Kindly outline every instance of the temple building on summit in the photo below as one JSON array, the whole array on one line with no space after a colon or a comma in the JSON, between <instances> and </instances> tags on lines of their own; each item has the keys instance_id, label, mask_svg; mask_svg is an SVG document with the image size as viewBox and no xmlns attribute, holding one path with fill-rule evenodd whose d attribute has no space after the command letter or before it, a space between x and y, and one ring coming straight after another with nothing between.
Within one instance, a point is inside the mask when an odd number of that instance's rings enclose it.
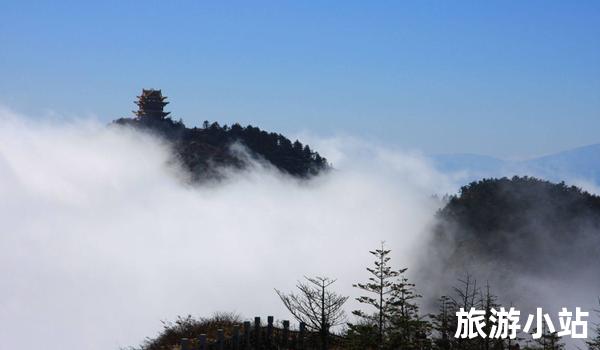
<instances>
[{"instance_id":1,"label":"temple building on summit","mask_svg":"<svg viewBox=\"0 0 600 350\"><path fill-rule=\"evenodd\" d=\"M169 112L164 112L164 108L169 102L165 101L167 97L162 95L161 90L149 89L143 89L141 95L136 97L139 99L135 102L138 106L138 111L134 111L134 112L138 119L144 119L146 118L156 120L161 120L171 113Z\"/></svg>"}]
</instances>

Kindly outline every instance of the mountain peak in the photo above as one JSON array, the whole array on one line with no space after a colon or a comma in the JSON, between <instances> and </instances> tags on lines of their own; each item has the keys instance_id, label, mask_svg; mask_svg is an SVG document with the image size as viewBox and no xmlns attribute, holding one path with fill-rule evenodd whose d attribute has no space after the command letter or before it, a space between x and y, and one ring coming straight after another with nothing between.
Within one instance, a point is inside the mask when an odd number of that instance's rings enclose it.
<instances>
[{"instance_id":1,"label":"mountain peak","mask_svg":"<svg viewBox=\"0 0 600 350\"><path fill-rule=\"evenodd\" d=\"M121 118L112 122L116 125L132 127L136 129L153 133L165 139L172 144L177 158L181 161L190 172L194 180L213 178L221 176L219 168L226 167L243 168L247 165L248 161L232 150L231 145L240 144L246 148L253 159L265 161L284 173L297 177L304 178L316 175L330 168L326 159L306 145L297 140L293 142L281 134L263 131L257 127L250 125L244 127L237 123L231 126L205 121L201 127L188 128L180 121L173 121L163 109L167 104L161 90L149 89L144 89L136 102L139 108L134 118Z\"/></svg>"}]
</instances>

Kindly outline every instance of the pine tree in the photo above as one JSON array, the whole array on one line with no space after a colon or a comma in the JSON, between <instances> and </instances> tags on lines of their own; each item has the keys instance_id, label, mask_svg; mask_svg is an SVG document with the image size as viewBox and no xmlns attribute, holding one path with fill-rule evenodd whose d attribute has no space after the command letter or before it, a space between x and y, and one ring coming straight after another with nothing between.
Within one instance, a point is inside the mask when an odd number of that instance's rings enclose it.
<instances>
[{"instance_id":1,"label":"pine tree","mask_svg":"<svg viewBox=\"0 0 600 350\"><path fill-rule=\"evenodd\" d=\"M354 284L353 286L372 294L368 296L362 296L356 299L360 303L368 305L375 309L374 313L368 314L361 310L356 310L352 312L363 321L360 325L356 325L349 324L350 329L355 333L359 331L359 326L363 333L372 333L366 328L369 324L375 326L377 333L377 338L376 343L379 348L384 348L387 340L387 329L394 313L399 304L398 296L399 290L396 280L401 272L393 270L389 265L391 250L385 248L385 243L381 242L381 248L370 252L375 258L374 267L366 270L371 274L367 283L363 283Z\"/></svg>"},{"instance_id":2,"label":"pine tree","mask_svg":"<svg viewBox=\"0 0 600 350\"><path fill-rule=\"evenodd\" d=\"M564 349L565 345L561 342L559 337L556 332L550 332L545 324L543 327L542 334L540 338L535 340L537 344L537 349L544 350L560 350Z\"/></svg>"},{"instance_id":3,"label":"pine tree","mask_svg":"<svg viewBox=\"0 0 600 350\"><path fill-rule=\"evenodd\" d=\"M399 282L395 284L394 288L396 289L397 297L397 306L391 321L393 329L393 342L394 348L407 349L421 349L426 347L427 337L430 331L430 324L419 316L419 307L416 300L422 297L416 290L414 283L410 283L405 274L406 268L399 271L400 275Z\"/></svg>"},{"instance_id":4,"label":"pine tree","mask_svg":"<svg viewBox=\"0 0 600 350\"><path fill-rule=\"evenodd\" d=\"M446 350L451 349L452 342L456 329L456 322L455 311L451 299L447 296L441 296L438 300L438 313L432 316L432 327L436 334L434 339L434 343L437 349Z\"/></svg>"},{"instance_id":5,"label":"pine tree","mask_svg":"<svg viewBox=\"0 0 600 350\"><path fill-rule=\"evenodd\" d=\"M600 323L594 323L594 337L587 341L586 343L588 347L589 350L600 350ZM600 317L600 309L596 309L594 310L596 314L596 315ZM600 306L600 297L598 301L598 302Z\"/></svg>"},{"instance_id":6,"label":"pine tree","mask_svg":"<svg viewBox=\"0 0 600 350\"><path fill-rule=\"evenodd\" d=\"M452 308L455 312L462 308L466 311L469 311L472 307L478 310L480 310L483 306L480 299L480 289L477 285L477 281L467 272L463 279L458 279L459 285L454 287L454 295L451 299ZM473 339L453 338L452 342L453 348L466 349L481 349L481 338L478 337Z\"/></svg>"},{"instance_id":7,"label":"pine tree","mask_svg":"<svg viewBox=\"0 0 600 350\"><path fill-rule=\"evenodd\" d=\"M489 283L486 284L485 292L481 291L481 296L479 304L482 306L485 312L485 316L486 324L483 328L485 334L489 335L491 331L492 325L489 321L492 314L491 310L493 309L498 310L500 306L497 301L498 297L491 293L491 289ZM495 339L488 336L487 338L482 338L481 341L483 350L488 350L495 347L503 348L503 339Z\"/></svg>"}]
</instances>

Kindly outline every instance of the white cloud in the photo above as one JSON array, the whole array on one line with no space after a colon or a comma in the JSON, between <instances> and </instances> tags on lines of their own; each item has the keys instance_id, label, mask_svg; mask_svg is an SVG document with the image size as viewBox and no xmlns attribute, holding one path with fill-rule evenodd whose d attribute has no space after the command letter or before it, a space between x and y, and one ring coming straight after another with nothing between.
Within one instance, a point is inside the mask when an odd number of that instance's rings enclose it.
<instances>
[{"instance_id":1,"label":"white cloud","mask_svg":"<svg viewBox=\"0 0 600 350\"><path fill-rule=\"evenodd\" d=\"M249 171L230 175L230 179L217 185L190 186L179 180L181 172L169 159L168 146L151 137L123 129L108 128L94 121L57 123L33 121L3 109L0 113L0 271L0 336L3 348L22 348L25 341L30 348L63 349L69 348L106 349L138 344L144 337L155 335L162 319L172 319L179 314L207 315L216 310L235 310L247 317L270 315L289 318L272 288L290 290L302 275L323 274L338 278L337 289L346 295L357 296L350 284L366 279L365 266L372 262L368 251L385 239L393 250L395 265L410 266L416 259L416 247L427 239L426 229L436 208L429 195L450 192L455 188L444 176L437 173L417 154L394 152L349 139L317 140L310 145L335 162L337 170L308 182L296 180L259 165Z\"/></svg>"}]
</instances>

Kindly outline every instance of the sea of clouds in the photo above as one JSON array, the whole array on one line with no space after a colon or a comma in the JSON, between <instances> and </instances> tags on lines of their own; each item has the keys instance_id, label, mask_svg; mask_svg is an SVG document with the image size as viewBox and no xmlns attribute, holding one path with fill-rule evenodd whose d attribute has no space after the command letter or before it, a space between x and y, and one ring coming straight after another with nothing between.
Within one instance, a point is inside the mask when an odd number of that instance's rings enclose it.
<instances>
[{"instance_id":1,"label":"sea of clouds","mask_svg":"<svg viewBox=\"0 0 600 350\"><path fill-rule=\"evenodd\" d=\"M273 289L292 291L297 280L306 275L323 275L337 278L335 289L354 298L360 294L351 285L365 280L373 257L367 252L386 240L396 267L409 267L409 273L429 239L428 228L440 202L431 195L455 192L457 187L452 179L435 171L428 161L417 153L394 151L349 138L311 139L309 143L334 164L335 170L308 181L294 179L258 161L245 171L229 173L226 180L192 186L165 144L154 137L122 128L109 127L96 120L64 120L32 119L4 109L0 110L0 336L2 348L89 349L112 349L139 344L145 337L155 335L161 328L160 320L172 320L178 315L208 316L215 311L235 311L246 317L274 315L277 319L290 319ZM351 299L348 310L357 306Z\"/></svg>"}]
</instances>

